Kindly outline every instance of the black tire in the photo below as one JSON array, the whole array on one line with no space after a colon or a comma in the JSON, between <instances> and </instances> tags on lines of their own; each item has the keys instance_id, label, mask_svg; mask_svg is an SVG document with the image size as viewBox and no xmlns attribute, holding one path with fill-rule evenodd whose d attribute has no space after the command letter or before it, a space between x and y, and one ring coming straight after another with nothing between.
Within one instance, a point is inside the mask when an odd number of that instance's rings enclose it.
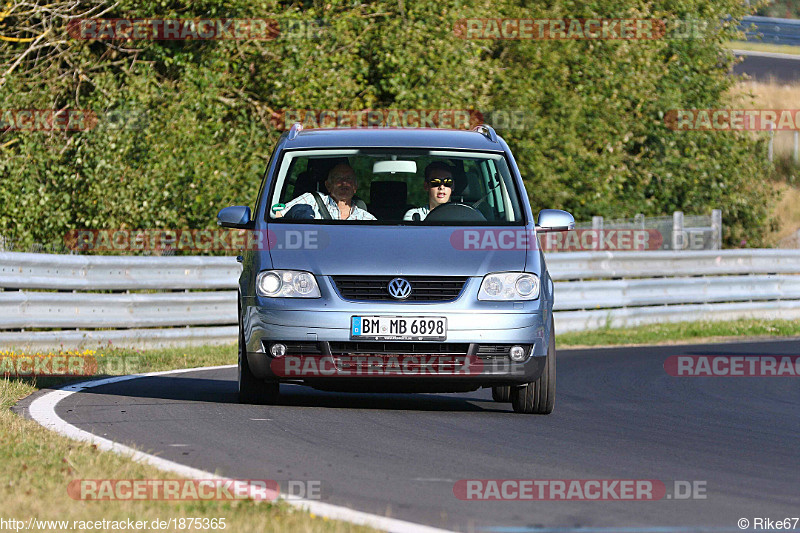
<instances>
[{"instance_id":1,"label":"black tire","mask_svg":"<svg viewBox=\"0 0 800 533\"><path fill-rule=\"evenodd\" d=\"M279 383L269 383L257 378L252 372L247 361L241 316L241 306L239 312L238 367L238 403L262 405L273 404L277 402L279 395Z\"/></svg>"},{"instance_id":2,"label":"black tire","mask_svg":"<svg viewBox=\"0 0 800 533\"><path fill-rule=\"evenodd\" d=\"M516 413L537 414L550 414L554 409L556 386L556 356L554 327L551 327L550 339L545 367L541 376L536 381L528 383L526 386L515 388L511 391L511 401L513 409Z\"/></svg>"},{"instance_id":3,"label":"black tire","mask_svg":"<svg viewBox=\"0 0 800 533\"><path fill-rule=\"evenodd\" d=\"M492 397L494 401L499 402L507 402L511 401L511 386L492 386Z\"/></svg>"}]
</instances>

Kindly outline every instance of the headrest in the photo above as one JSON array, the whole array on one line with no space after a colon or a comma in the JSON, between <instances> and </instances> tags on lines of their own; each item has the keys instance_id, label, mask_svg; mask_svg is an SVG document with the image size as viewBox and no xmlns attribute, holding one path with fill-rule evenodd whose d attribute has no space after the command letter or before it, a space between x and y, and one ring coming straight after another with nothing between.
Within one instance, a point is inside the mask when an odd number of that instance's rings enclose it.
<instances>
[{"instance_id":1,"label":"headrest","mask_svg":"<svg viewBox=\"0 0 800 533\"><path fill-rule=\"evenodd\" d=\"M468 191L467 191L469 183L467 176L463 172L456 170L453 174L454 186L452 192L453 195L459 196L468 194Z\"/></svg>"},{"instance_id":2,"label":"headrest","mask_svg":"<svg viewBox=\"0 0 800 533\"><path fill-rule=\"evenodd\" d=\"M407 183L400 181L372 181L370 188L370 204L382 206L405 206L407 199Z\"/></svg>"},{"instance_id":3,"label":"headrest","mask_svg":"<svg viewBox=\"0 0 800 533\"><path fill-rule=\"evenodd\" d=\"M298 177L294 189L293 196L296 197L308 192L313 192L317 190L318 179L314 176L312 172L304 171Z\"/></svg>"}]
</instances>

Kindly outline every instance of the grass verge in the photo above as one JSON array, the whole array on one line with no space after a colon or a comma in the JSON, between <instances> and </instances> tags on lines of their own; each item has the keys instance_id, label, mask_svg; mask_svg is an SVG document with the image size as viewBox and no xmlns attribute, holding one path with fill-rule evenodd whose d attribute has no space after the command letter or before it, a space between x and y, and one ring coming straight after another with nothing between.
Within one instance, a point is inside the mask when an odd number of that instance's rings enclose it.
<instances>
[{"instance_id":1,"label":"grass verge","mask_svg":"<svg viewBox=\"0 0 800 533\"><path fill-rule=\"evenodd\" d=\"M702 343L732 341L748 337L787 337L800 336L800 322L789 320L768 320L745 319L727 322L686 322L667 324L660 324L630 328L599 329L594 331L557 333L557 344L559 348L569 348L611 346Z\"/></svg>"},{"instance_id":2,"label":"grass verge","mask_svg":"<svg viewBox=\"0 0 800 533\"><path fill-rule=\"evenodd\" d=\"M800 55L800 47L797 46L773 44L757 42L743 41L730 41L726 43L726 47L733 50L740 50L760 52L779 53L794 55Z\"/></svg>"},{"instance_id":3,"label":"grass verge","mask_svg":"<svg viewBox=\"0 0 800 533\"><path fill-rule=\"evenodd\" d=\"M4 506L0 518L27 521L31 519L68 521L66 527L62 524L43 525L40 529L49 531L80 530L72 521L146 521L188 518L225 518L226 531L243 532L293 532L298 531L325 532L375 531L370 529L314 516L281 502L227 501L81 501L71 499L67 492L69 482L76 479L173 479L177 477L110 452L100 452L91 445L70 440L12 413L9 408L22 398L41 388L67 381L62 378L36 378L8 379L0 378L0 464L5 465L0 476L0 499ZM142 352L135 350L109 350L93 355L97 357L128 357L141 365L141 372L236 363L236 346L210 347L158 350ZM161 531L212 531L214 529L169 527ZM102 530L111 527L93 527Z\"/></svg>"}]
</instances>

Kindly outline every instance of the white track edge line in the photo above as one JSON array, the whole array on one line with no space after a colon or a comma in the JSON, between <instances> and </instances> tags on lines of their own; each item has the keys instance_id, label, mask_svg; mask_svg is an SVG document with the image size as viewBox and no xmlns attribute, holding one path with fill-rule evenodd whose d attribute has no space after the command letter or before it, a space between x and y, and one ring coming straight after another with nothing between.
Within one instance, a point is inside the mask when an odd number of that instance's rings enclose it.
<instances>
[{"instance_id":1,"label":"white track edge line","mask_svg":"<svg viewBox=\"0 0 800 533\"><path fill-rule=\"evenodd\" d=\"M773 52L752 51L746 50L734 49L730 50L736 55L740 55L758 57L772 58L781 59L800 60L800 54L793 54Z\"/></svg>"},{"instance_id":2,"label":"white track edge line","mask_svg":"<svg viewBox=\"0 0 800 533\"><path fill-rule=\"evenodd\" d=\"M38 397L28 406L28 412L32 419L46 428L74 440L89 442L96 445L98 449L113 452L130 458L135 461L153 466L163 471L170 472L192 479L215 479L226 481L234 479L218 475L139 451L111 440L100 437L70 424L56 414L55 409L59 402L77 392L108 384L146 377L237 367L235 365L216 366L174 370L119 376L98 380L86 381L66 386ZM320 516L376 528L391 532L434 533L452 533L447 530L351 509L344 507L313 500L279 498L291 505ZM249 486L250 491L257 491L262 489Z\"/></svg>"}]
</instances>

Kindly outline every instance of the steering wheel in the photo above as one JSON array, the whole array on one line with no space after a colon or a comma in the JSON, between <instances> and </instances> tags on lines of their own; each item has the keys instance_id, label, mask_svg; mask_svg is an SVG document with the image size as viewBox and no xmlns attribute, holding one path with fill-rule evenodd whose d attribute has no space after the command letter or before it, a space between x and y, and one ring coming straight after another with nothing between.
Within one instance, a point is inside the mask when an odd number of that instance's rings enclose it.
<instances>
[{"instance_id":1,"label":"steering wheel","mask_svg":"<svg viewBox=\"0 0 800 533\"><path fill-rule=\"evenodd\" d=\"M443 221L448 222L485 222L486 218L479 210L467 204L455 202L450 202L438 206L429 212L424 222L439 222Z\"/></svg>"}]
</instances>

